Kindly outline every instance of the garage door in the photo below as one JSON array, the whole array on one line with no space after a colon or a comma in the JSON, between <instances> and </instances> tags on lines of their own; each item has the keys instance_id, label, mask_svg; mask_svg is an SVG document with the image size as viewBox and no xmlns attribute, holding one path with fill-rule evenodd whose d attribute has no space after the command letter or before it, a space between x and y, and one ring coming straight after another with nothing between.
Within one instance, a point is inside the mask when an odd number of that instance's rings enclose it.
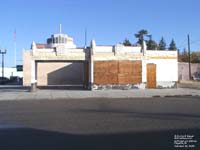
<instances>
[{"instance_id":1,"label":"garage door","mask_svg":"<svg viewBox=\"0 0 200 150\"><path fill-rule=\"evenodd\" d=\"M83 85L84 81L84 63L82 62L38 62L37 65L37 84L38 86L57 85Z\"/></svg>"}]
</instances>

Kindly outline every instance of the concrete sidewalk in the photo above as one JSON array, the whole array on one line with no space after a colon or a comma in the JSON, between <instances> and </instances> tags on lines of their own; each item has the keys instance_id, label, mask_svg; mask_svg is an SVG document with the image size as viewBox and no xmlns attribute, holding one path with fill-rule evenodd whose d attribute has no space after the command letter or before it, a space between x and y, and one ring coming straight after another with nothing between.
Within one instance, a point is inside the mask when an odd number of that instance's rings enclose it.
<instances>
[{"instance_id":1,"label":"concrete sidewalk","mask_svg":"<svg viewBox=\"0 0 200 150\"><path fill-rule=\"evenodd\" d=\"M8 86L4 87L0 86L0 91L1 97L0 95L0 100L36 100L47 99L51 100L58 99L74 99L95 98L129 98L156 97L177 96L200 96L200 90L194 89L179 88L175 89L147 89L143 90L139 89L131 90L110 90L100 91L102 90L96 91L76 90L61 90L51 89L47 90L41 89L43 90L38 90L35 92L31 92L30 93L29 88L19 87L21 86L10 87Z\"/></svg>"},{"instance_id":2,"label":"concrete sidewalk","mask_svg":"<svg viewBox=\"0 0 200 150\"><path fill-rule=\"evenodd\" d=\"M200 81L197 81L192 80L188 81L179 81L178 85L176 85L180 88L186 88L199 89L200 91Z\"/></svg>"}]
</instances>

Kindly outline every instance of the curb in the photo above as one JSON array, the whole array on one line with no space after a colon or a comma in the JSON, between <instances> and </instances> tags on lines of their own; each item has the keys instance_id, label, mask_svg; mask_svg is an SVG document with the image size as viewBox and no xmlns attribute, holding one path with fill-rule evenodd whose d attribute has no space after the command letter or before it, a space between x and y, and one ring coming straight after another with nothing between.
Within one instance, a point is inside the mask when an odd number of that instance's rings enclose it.
<instances>
[{"instance_id":1,"label":"curb","mask_svg":"<svg viewBox=\"0 0 200 150\"><path fill-rule=\"evenodd\" d=\"M30 98L32 97L25 99L27 98L23 98L9 99L4 99L0 100L1 101L27 101L31 100L38 101L42 100L40 101L46 100L50 101L55 100L77 100L92 99L117 99L115 100L122 99L141 99L146 98L144 99L155 98L174 98L189 97L200 97L200 95L162 95L164 96L158 95L153 95L153 96L137 97L65 97L67 98L62 97L58 98L60 97L54 98L44 98L44 97L40 99L36 98Z\"/></svg>"}]
</instances>

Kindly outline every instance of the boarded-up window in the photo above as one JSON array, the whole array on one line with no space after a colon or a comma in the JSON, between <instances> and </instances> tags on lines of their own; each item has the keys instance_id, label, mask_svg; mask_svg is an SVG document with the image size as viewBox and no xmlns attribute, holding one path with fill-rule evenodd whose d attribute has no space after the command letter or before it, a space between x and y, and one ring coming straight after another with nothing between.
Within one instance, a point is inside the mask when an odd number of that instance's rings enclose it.
<instances>
[{"instance_id":1,"label":"boarded-up window","mask_svg":"<svg viewBox=\"0 0 200 150\"><path fill-rule=\"evenodd\" d=\"M94 64L94 84L134 84L141 83L142 81L142 66L141 61L95 61Z\"/></svg>"},{"instance_id":2,"label":"boarded-up window","mask_svg":"<svg viewBox=\"0 0 200 150\"><path fill-rule=\"evenodd\" d=\"M116 61L97 61L99 62L94 62L94 80L95 84L116 84L118 81L118 62Z\"/></svg>"}]
</instances>

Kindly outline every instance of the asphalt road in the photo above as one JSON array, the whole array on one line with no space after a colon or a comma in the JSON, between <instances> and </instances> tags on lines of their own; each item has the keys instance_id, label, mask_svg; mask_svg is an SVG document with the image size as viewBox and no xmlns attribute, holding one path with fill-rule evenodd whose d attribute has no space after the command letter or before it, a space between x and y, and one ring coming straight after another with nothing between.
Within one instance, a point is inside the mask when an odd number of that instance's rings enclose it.
<instances>
[{"instance_id":1,"label":"asphalt road","mask_svg":"<svg viewBox=\"0 0 200 150\"><path fill-rule=\"evenodd\" d=\"M0 150L12 150L14 149L25 150L52 149L59 150L63 149L68 150L114 150L119 149L125 150L129 149L134 150L167 150L176 149L177 144L174 144L175 140L174 139L175 135L182 136L187 135L192 137L193 142L185 144L188 146L194 146L194 148L187 148L200 150L200 97L178 97L180 98L171 97L165 98L128 99L97 99L63 100L55 100L3 101L0 102Z\"/></svg>"}]
</instances>

